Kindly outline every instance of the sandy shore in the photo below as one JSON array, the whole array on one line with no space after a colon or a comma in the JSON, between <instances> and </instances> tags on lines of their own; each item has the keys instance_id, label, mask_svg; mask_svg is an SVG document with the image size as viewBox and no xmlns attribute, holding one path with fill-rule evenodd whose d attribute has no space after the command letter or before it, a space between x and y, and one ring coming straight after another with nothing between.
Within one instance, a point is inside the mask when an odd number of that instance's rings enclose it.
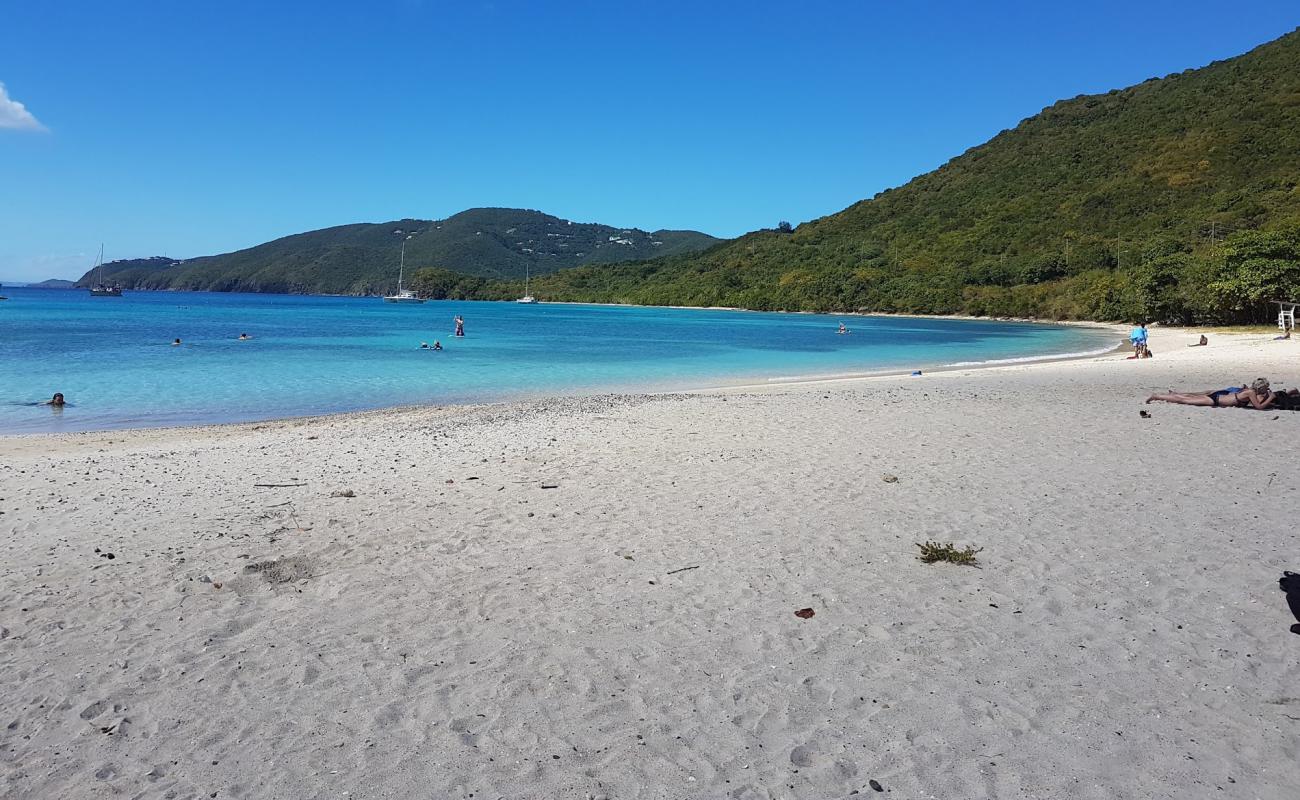
<instances>
[{"instance_id":1,"label":"sandy shore","mask_svg":"<svg viewBox=\"0 0 1300 800\"><path fill-rule=\"evenodd\" d=\"M1147 394L1170 387L1204 389L1261 376L1300 385L1300 342L1211 335L1211 347L1186 349L1186 332L1155 331L1151 361L1093 360L681 395L576 399L458 409L407 410L239 426L0 439L0 796L7 798L833 798L882 791L895 798L1293 798L1300 787L1300 643L1277 580L1284 568L1298 569L1300 414L1142 405ZM982 547L980 569L918 562L914 543L931 538Z\"/></svg>"}]
</instances>

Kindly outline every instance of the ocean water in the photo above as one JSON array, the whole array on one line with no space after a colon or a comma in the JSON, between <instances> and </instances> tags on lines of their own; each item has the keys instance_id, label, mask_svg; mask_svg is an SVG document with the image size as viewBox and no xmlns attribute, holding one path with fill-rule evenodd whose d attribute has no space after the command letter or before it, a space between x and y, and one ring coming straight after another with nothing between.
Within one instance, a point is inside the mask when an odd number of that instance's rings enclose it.
<instances>
[{"instance_id":1,"label":"ocean water","mask_svg":"<svg viewBox=\"0 0 1300 800\"><path fill-rule=\"evenodd\" d=\"M129 292L122 298L93 298L85 290L4 289L10 300L0 302L0 434L69 431L242 421L416 404L450 404L608 391L684 389L1057 355L1100 351L1116 344L1116 335L1100 330L1023 323L600 306L439 301L418 305L385 304L380 299L219 293ZM71 405L60 412L37 404L59 390ZM464 316L467 336L453 338L453 318ZM442 341L443 351L419 350L420 342ZM851 328L850 336L835 335L841 320ZM241 331L255 338L238 342Z\"/></svg>"}]
</instances>

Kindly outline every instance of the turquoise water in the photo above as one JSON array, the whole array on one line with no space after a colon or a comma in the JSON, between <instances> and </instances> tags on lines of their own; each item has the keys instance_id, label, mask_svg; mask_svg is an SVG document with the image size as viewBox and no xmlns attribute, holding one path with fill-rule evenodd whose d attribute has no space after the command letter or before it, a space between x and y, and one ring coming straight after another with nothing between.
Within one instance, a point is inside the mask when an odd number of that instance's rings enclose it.
<instances>
[{"instance_id":1,"label":"turquoise water","mask_svg":"<svg viewBox=\"0 0 1300 800\"><path fill-rule=\"evenodd\" d=\"M129 292L122 298L93 298L86 291L4 288L9 300L0 303L0 434L244 421L411 404L445 404L592 392L688 388L943 365L1094 351L1114 345L1116 335L1098 330L1003 322L811 315L655 308L441 301L417 305L386 304L378 299L217 293ZM60 412L33 404L62 391L71 405ZM456 314L465 317L467 336L458 340L451 335ZM419 350L421 341L443 343L441 352ZM835 335L841 320L853 330L850 336ZM241 331L255 338L238 342Z\"/></svg>"}]
</instances>

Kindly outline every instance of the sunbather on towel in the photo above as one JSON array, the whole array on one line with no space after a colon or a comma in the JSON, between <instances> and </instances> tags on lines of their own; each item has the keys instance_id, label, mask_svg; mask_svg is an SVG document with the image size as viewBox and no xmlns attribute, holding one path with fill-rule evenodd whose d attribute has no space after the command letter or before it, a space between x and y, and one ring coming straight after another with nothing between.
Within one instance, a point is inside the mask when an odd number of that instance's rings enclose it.
<instances>
[{"instance_id":1,"label":"sunbather on towel","mask_svg":"<svg viewBox=\"0 0 1300 800\"><path fill-rule=\"evenodd\" d=\"M1273 407L1277 400L1277 393L1273 392L1267 379L1259 377L1250 387L1232 386L1208 392L1154 394L1147 399L1147 403L1158 401L1179 404L1200 406L1249 408L1264 410Z\"/></svg>"}]
</instances>

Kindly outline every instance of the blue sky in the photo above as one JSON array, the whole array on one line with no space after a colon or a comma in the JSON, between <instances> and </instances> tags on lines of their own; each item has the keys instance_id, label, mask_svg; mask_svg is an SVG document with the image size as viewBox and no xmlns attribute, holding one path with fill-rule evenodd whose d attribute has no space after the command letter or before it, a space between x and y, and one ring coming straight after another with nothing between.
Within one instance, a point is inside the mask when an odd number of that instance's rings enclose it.
<instances>
[{"instance_id":1,"label":"blue sky","mask_svg":"<svg viewBox=\"0 0 1300 800\"><path fill-rule=\"evenodd\" d=\"M823 216L929 170L1061 98L1108 90L1235 55L1300 26L1300 6L1293 2L1002 3L768 2L382 2L358 3L128 2L10 2L0 10L0 281L80 276L103 241L108 259L157 255L184 257L234 250L294 232L359 221L443 217L475 205L537 208L566 218L645 228L694 228L720 236Z\"/></svg>"}]
</instances>

